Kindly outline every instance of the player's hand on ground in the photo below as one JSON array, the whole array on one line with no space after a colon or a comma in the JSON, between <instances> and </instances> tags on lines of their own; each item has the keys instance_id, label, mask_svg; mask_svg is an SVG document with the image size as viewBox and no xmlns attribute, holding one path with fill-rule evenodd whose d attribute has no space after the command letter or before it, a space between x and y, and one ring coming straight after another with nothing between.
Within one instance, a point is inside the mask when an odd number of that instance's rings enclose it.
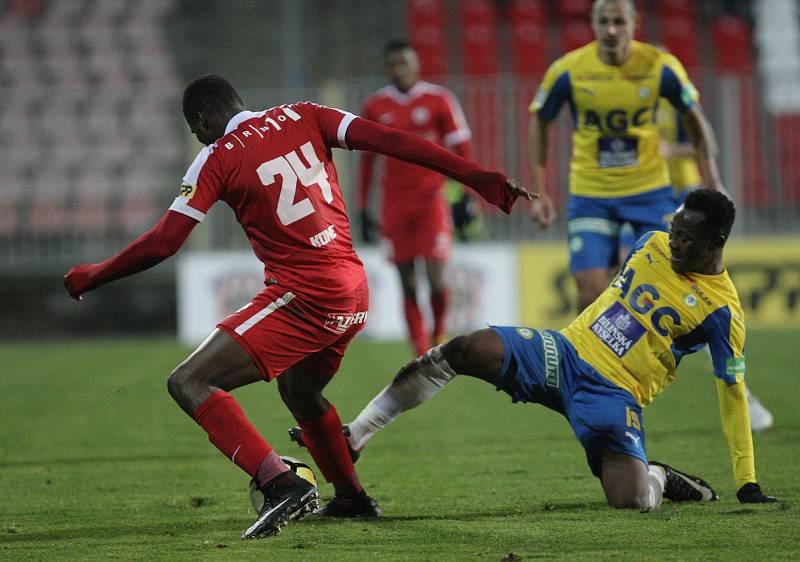
<instances>
[{"instance_id":1,"label":"player's hand on ground","mask_svg":"<svg viewBox=\"0 0 800 562\"><path fill-rule=\"evenodd\" d=\"M544 230L552 226L557 216L554 204L551 198L547 194L539 194L538 199L532 201L531 216L541 230Z\"/></svg>"},{"instance_id":2,"label":"player's hand on ground","mask_svg":"<svg viewBox=\"0 0 800 562\"><path fill-rule=\"evenodd\" d=\"M737 498L742 503L771 503L776 502L779 500L772 496L765 495L761 489L759 484L755 483L746 483L737 492Z\"/></svg>"},{"instance_id":3,"label":"player's hand on ground","mask_svg":"<svg viewBox=\"0 0 800 562\"><path fill-rule=\"evenodd\" d=\"M70 269L64 277L64 285L71 297L77 300L82 300L82 294L89 288L91 264L81 264Z\"/></svg>"},{"instance_id":4,"label":"player's hand on ground","mask_svg":"<svg viewBox=\"0 0 800 562\"><path fill-rule=\"evenodd\" d=\"M361 236L364 243L371 244L377 243L379 240L379 227L377 222L368 209L362 209L360 215Z\"/></svg>"},{"instance_id":5,"label":"player's hand on ground","mask_svg":"<svg viewBox=\"0 0 800 562\"><path fill-rule=\"evenodd\" d=\"M518 197L522 197L532 202L536 200L540 195L529 192L519 181L514 178L506 178L506 185L507 189L511 192L511 194Z\"/></svg>"}]
</instances>

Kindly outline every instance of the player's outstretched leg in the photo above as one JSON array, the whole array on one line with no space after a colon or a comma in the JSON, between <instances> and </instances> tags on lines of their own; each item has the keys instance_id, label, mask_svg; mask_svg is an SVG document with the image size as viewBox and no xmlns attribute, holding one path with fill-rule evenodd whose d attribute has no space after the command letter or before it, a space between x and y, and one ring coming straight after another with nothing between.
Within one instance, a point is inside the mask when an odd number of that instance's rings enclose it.
<instances>
[{"instance_id":1,"label":"player's outstretched leg","mask_svg":"<svg viewBox=\"0 0 800 562\"><path fill-rule=\"evenodd\" d=\"M663 493L664 497L674 502L697 501L714 501L718 499L718 495L715 491L707 482L700 478L680 471L660 462L650 461L651 467L657 467L663 470L665 474L665 485Z\"/></svg>"},{"instance_id":2,"label":"player's outstretched leg","mask_svg":"<svg viewBox=\"0 0 800 562\"><path fill-rule=\"evenodd\" d=\"M361 451L370 438L402 413L419 405L431 398L458 373L482 379L492 383L502 367L504 351L502 341L493 329L484 329L465 336L459 336L440 346L433 347L422 356L409 363L400 370L391 383L378 394L347 427L350 433L348 441L356 451Z\"/></svg>"}]
</instances>

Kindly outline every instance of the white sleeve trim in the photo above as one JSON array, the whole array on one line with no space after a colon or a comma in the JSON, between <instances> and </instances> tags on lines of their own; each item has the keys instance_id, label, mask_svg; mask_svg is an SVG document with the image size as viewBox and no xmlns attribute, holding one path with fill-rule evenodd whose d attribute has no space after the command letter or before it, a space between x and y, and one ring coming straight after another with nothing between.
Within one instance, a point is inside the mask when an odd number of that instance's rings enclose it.
<instances>
[{"instance_id":1,"label":"white sleeve trim","mask_svg":"<svg viewBox=\"0 0 800 562\"><path fill-rule=\"evenodd\" d=\"M206 214L192 207L188 203L189 199L186 197L177 197L168 209L183 214L200 222L204 220Z\"/></svg>"},{"instance_id":2,"label":"white sleeve trim","mask_svg":"<svg viewBox=\"0 0 800 562\"><path fill-rule=\"evenodd\" d=\"M199 175L202 168L204 166L210 155L213 152L212 147L206 146L199 152L192 163L183 179L183 183L189 185L196 186Z\"/></svg>"},{"instance_id":3,"label":"white sleeve trim","mask_svg":"<svg viewBox=\"0 0 800 562\"><path fill-rule=\"evenodd\" d=\"M444 136L443 141L446 148L451 149L456 145L462 142L470 140L472 136L470 129L459 129L454 131L453 131Z\"/></svg>"},{"instance_id":4,"label":"white sleeve trim","mask_svg":"<svg viewBox=\"0 0 800 562\"><path fill-rule=\"evenodd\" d=\"M346 143L346 133L348 128L352 122L358 117L351 113L347 112L343 112L344 115L339 125L337 132L337 139L341 148L348 150L350 150Z\"/></svg>"}]
</instances>

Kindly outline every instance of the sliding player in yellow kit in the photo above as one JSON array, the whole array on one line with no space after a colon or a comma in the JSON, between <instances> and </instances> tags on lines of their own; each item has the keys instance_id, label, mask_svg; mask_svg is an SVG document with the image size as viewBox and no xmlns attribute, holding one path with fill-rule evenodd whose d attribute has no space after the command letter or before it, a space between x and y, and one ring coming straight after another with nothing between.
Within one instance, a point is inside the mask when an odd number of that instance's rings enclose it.
<instances>
[{"instance_id":1,"label":"sliding player in yellow kit","mask_svg":"<svg viewBox=\"0 0 800 562\"><path fill-rule=\"evenodd\" d=\"M361 452L368 439L402 413L429 399L458 374L476 377L509 394L514 402L537 402L565 416L585 451L591 471L599 478L609 504L614 507L644 509L659 507L663 496L673 501L710 501L718 496L711 486L703 480L646 458L643 410L676 376L681 358L708 345L712 357L724 434L728 443L739 502L762 503L777 501L763 493L756 479L753 447L745 388L744 319L736 290L724 266L722 253L736 215L733 203L724 194L703 188L689 193L673 220L670 232L648 232L639 240L612 284L567 327L560 331L498 326L459 336L405 366L344 430L352 452Z\"/></svg>"}]
</instances>

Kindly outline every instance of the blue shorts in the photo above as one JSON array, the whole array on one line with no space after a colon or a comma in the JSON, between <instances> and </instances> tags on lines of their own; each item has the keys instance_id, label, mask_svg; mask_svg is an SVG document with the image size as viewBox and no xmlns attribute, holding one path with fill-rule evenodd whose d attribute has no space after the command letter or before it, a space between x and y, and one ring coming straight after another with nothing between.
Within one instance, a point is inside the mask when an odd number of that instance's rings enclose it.
<instances>
[{"instance_id":1,"label":"blue shorts","mask_svg":"<svg viewBox=\"0 0 800 562\"><path fill-rule=\"evenodd\" d=\"M610 269L619 264L620 230L623 224L629 223L633 229L634 241L649 231L667 231L668 222L675 210L674 193L671 185L643 193L626 197L606 198L571 196L567 208L568 230L568 240L570 259L570 269L573 273L588 269Z\"/></svg>"},{"instance_id":2,"label":"blue shorts","mask_svg":"<svg viewBox=\"0 0 800 562\"><path fill-rule=\"evenodd\" d=\"M622 251L622 256L626 256L633 247L638 239L635 231L630 223L625 223L620 227L619 246ZM673 206L675 210L682 205L689 192L698 188L696 187L691 187L680 189L675 188L673 192Z\"/></svg>"},{"instance_id":3,"label":"blue shorts","mask_svg":"<svg viewBox=\"0 0 800 562\"><path fill-rule=\"evenodd\" d=\"M601 458L603 449L635 457L647 464L643 419L641 407L630 393L606 379L587 363L579 358L574 348L565 337L556 331L497 326L491 326L503 341L504 351L503 365L498 378L497 389L508 393L514 402L531 402L541 404L565 416L586 452L587 460L593 474L599 478L601 474Z\"/></svg>"}]
</instances>

